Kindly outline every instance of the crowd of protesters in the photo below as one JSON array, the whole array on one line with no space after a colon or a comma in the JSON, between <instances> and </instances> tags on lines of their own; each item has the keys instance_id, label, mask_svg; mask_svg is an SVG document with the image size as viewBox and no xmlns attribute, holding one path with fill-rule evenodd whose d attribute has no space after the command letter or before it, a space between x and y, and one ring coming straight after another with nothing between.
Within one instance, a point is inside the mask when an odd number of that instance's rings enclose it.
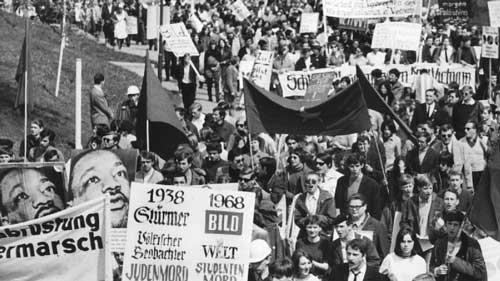
<instances>
[{"instance_id":1,"label":"crowd of protesters","mask_svg":"<svg viewBox=\"0 0 500 281\"><path fill-rule=\"evenodd\" d=\"M161 159L152 152L142 151L138 181L184 186L217 183L238 183L239 190L256 193L256 200L249 280L398 280L486 280L486 266L477 239L485 237L483 232L471 224L466 217L489 157L498 145L500 109L495 102L500 88L490 84L486 61L477 56L473 47L481 45L481 34L477 27L458 20L445 21L430 10L422 17L411 17L405 20L422 22L422 45L418 52L370 49L373 25L368 25L364 32L340 28L338 21L328 17L328 29L320 26L317 34L298 34L301 12L323 12L320 1L289 1L245 2L255 15L243 21L237 20L225 1L208 1L193 8L204 26L198 33L192 23L190 2L171 2L172 22L184 22L201 56L177 58L164 46L166 80L177 79L185 106L174 108L191 143L181 144L170 159ZM255 55L257 50L275 51L274 74L295 70L308 70L345 65L408 64L418 62L445 64L457 63L477 68L478 85L440 84L436 82L418 85L402 85L399 71L394 67L385 78L376 68L372 73L374 87L393 110L413 131L417 142L412 142L391 116L370 111L372 129L349 136L314 136L253 134L249 132L243 106L239 102L241 87L237 82L238 63ZM134 135L139 89L132 85L127 89L127 99L116 108L110 107L102 88L105 76L96 73L91 94L93 134L86 148L123 149L134 148L136 139ZM32 123L25 154L22 142L19 154L31 161L65 161L54 145L55 134L38 119ZM133 38L139 43L146 43L143 16L147 5L133 2L119 3L110 1L102 6L101 18L92 24L106 29L105 11L134 13L139 19L139 33ZM279 229L288 218L277 211L277 205L282 199L291 211L288 215L297 227L298 235L281 237ZM217 101L217 106L208 113L196 99L195 88L207 86L209 101ZM14 158L12 141L4 139L1 144L0 159L6 162ZM332 82L337 92L352 82L347 76ZM119 38L114 35L105 35L111 45L117 38L120 46L132 37ZM279 82L273 77L271 89L279 90ZM194 66L204 79L190 72ZM496 72L495 60L492 69Z\"/></svg>"}]
</instances>

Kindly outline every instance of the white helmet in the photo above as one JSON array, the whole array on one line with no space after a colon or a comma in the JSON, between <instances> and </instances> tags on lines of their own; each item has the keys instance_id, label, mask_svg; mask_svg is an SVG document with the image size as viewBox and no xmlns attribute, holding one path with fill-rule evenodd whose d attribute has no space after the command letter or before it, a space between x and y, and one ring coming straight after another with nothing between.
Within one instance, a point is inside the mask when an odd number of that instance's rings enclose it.
<instances>
[{"instance_id":1,"label":"white helmet","mask_svg":"<svg viewBox=\"0 0 500 281\"><path fill-rule=\"evenodd\" d=\"M130 85L132 86L129 86L126 94L127 96L129 95L133 95L140 94L140 91L138 87L134 85Z\"/></svg>"}]
</instances>

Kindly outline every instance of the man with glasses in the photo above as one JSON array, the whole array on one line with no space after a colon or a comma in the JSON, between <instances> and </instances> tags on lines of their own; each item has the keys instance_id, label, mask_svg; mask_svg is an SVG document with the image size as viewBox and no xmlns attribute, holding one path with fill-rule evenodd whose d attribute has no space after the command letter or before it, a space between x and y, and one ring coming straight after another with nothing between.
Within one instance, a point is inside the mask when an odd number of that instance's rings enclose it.
<instances>
[{"instance_id":1,"label":"man with glasses","mask_svg":"<svg viewBox=\"0 0 500 281\"><path fill-rule=\"evenodd\" d=\"M248 129L246 120L245 120L241 118L241 119L236 120L235 124L236 128L235 132L229 136L229 139L227 143L227 150L230 151L234 148L242 149L244 145L248 142Z\"/></svg>"},{"instance_id":2,"label":"man with glasses","mask_svg":"<svg viewBox=\"0 0 500 281\"><path fill-rule=\"evenodd\" d=\"M118 145L120 138L119 134L117 132L113 131L108 131L102 138L102 148L105 149L111 150L112 149L120 149L120 147Z\"/></svg>"},{"instance_id":3,"label":"man with glasses","mask_svg":"<svg viewBox=\"0 0 500 281\"><path fill-rule=\"evenodd\" d=\"M342 213L348 213L348 200L353 194L358 193L364 195L367 200L367 210L370 214L372 216L378 219L381 217L382 209L385 204L382 200L381 188L375 180L363 174L362 169L365 163L364 158L360 154L354 153L348 155L345 161L345 165L347 168L348 173L337 181L337 188L335 194L335 204Z\"/></svg>"},{"instance_id":4,"label":"man with glasses","mask_svg":"<svg viewBox=\"0 0 500 281\"><path fill-rule=\"evenodd\" d=\"M455 138L454 131L451 124L443 124L440 129L440 140L434 147L436 151L440 153L447 152L451 153L453 158L453 165L452 170L463 174L464 176L465 184L468 188L472 188L473 184L472 179L472 172L469 165L464 165L465 161L464 147L462 142L460 142Z\"/></svg>"},{"instance_id":5,"label":"man with glasses","mask_svg":"<svg viewBox=\"0 0 500 281\"><path fill-rule=\"evenodd\" d=\"M464 157L465 161L464 165L467 167L470 167L472 174L473 188L476 189L479 183L482 173L486 167L487 159L487 155L489 151L487 144L484 143L482 139L478 137L477 128L477 123L470 121L465 124L465 136L460 141L464 148Z\"/></svg>"},{"instance_id":6,"label":"man with glasses","mask_svg":"<svg viewBox=\"0 0 500 281\"><path fill-rule=\"evenodd\" d=\"M331 194L328 191L320 189L319 185L320 181L319 175L315 172L310 172L306 175L305 182L305 191L298 196L296 200L294 215L294 220L297 225L301 229L298 237L305 237L305 222L307 217L311 215L318 215L323 220L324 224L323 228L327 233L327 235L331 235L331 232L333 224L333 220L337 214L335 206L335 201Z\"/></svg>"},{"instance_id":7,"label":"man with glasses","mask_svg":"<svg viewBox=\"0 0 500 281\"><path fill-rule=\"evenodd\" d=\"M317 155L315 162L315 166L316 170L320 177L320 183L319 185L321 189L325 190L330 192L333 197L335 196L335 192L337 187L337 180L343 176L343 174L337 171L335 165L334 165L332 156L329 153L323 152Z\"/></svg>"},{"instance_id":8,"label":"man with glasses","mask_svg":"<svg viewBox=\"0 0 500 281\"><path fill-rule=\"evenodd\" d=\"M379 257L385 257L389 252L389 247L390 245L388 237L388 232L385 226L378 220L374 218L367 213L367 198L362 194L356 193L351 195L348 201L348 212L352 219L352 226L355 231L356 232L369 238L374 244Z\"/></svg>"}]
</instances>

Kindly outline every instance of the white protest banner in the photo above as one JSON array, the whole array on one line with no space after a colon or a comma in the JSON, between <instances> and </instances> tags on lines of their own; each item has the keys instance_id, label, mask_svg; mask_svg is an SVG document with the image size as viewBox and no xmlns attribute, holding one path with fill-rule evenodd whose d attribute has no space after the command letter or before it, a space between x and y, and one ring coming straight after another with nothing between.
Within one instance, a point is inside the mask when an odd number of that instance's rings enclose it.
<instances>
[{"instance_id":1,"label":"white protest banner","mask_svg":"<svg viewBox=\"0 0 500 281\"><path fill-rule=\"evenodd\" d=\"M232 192L219 190L201 189L149 184L133 183L131 192L130 213L128 222L127 243L124 261L122 280L216 281L222 280L233 281L247 281L249 257L255 197L254 192Z\"/></svg>"},{"instance_id":2,"label":"white protest banner","mask_svg":"<svg viewBox=\"0 0 500 281\"><path fill-rule=\"evenodd\" d=\"M324 0L324 12L327 16L341 18L370 18L403 17L413 15L418 12L418 8L419 0Z\"/></svg>"},{"instance_id":3,"label":"white protest banner","mask_svg":"<svg viewBox=\"0 0 500 281\"><path fill-rule=\"evenodd\" d=\"M490 26L495 27L500 27L500 1L488 1L488 9L490 22Z\"/></svg>"},{"instance_id":4,"label":"white protest banner","mask_svg":"<svg viewBox=\"0 0 500 281\"><path fill-rule=\"evenodd\" d=\"M237 20L242 21L244 20L252 14L241 0L237 0L237 1L230 5L230 7L237 19Z\"/></svg>"},{"instance_id":5,"label":"white protest banner","mask_svg":"<svg viewBox=\"0 0 500 281\"><path fill-rule=\"evenodd\" d=\"M273 59L274 55L272 51L267 51L259 50L257 53L254 65L252 70L251 79L256 85L264 89L269 90L271 81L272 71L272 67Z\"/></svg>"},{"instance_id":6,"label":"white protest banner","mask_svg":"<svg viewBox=\"0 0 500 281\"><path fill-rule=\"evenodd\" d=\"M176 57L183 57L187 52L192 56L198 56L199 53L191 38L191 37L183 22L177 23L160 26L160 30L162 37L165 41L168 48L172 50Z\"/></svg>"},{"instance_id":7,"label":"white protest banner","mask_svg":"<svg viewBox=\"0 0 500 281\"><path fill-rule=\"evenodd\" d=\"M490 237L478 240L481 248L482 254L484 258L486 266L488 280L500 280L500 242L497 241Z\"/></svg>"},{"instance_id":8,"label":"white protest banner","mask_svg":"<svg viewBox=\"0 0 500 281\"><path fill-rule=\"evenodd\" d=\"M396 68L401 72L399 80L404 86L411 86L417 75L419 75L421 70L425 69L438 82L446 85L452 82L457 82L461 87L465 85L475 86L475 78L476 68L462 65L461 64L441 65L430 63L418 63L409 65L386 65L374 67L372 66L360 66L369 81L372 81L371 71L375 69L380 69L383 76L388 77L389 69ZM311 72L293 71L279 74L278 78L282 89L283 97L300 96L305 96L309 84L309 80L311 73L320 72L332 72L332 77L333 81L337 80L345 76L349 77L353 80L356 79L356 71L355 66L340 66L342 67L319 69Z\"/></svg>"},{"instance_id":9,"label":"white protest banner","mask_svg":"<svg viewBox=\"0 0 500 281\"><path fill-rule=\"evenodd\" d=\"M347 75L347 69L345 70L342 68L325 68L307 72L305 71L293 71L284 73L278 75L278 79L282 88L282 93L283 97L290 97L294 96L303 97L305 96L309 85L310 78L312 74L320 74L330 73L329 77L334 80L329 81L330 85L335 80ZM353 66L354 71L351 75L355 75L355 69Z\"/></svg>"},{"instance_id":10,"label":"white protest banner","mask_svg":"<svg viewBox=\"0 0 500 281\"><path fill-rule=\"evenodd\" d=\"M421 28L421 24L402 22L387 22L383 23L378 23L375 28L371 48L383 48L393 49L408 50L417 51L420 43Z\"/></svg>"},{"instance_id":11,"label":"white protest banner","mask_svg":"<svg viewBox=\"0 0 500 281\"><path fill-rule=\"evenodd\" d=\"M300 26L300 30L299 33L316 33L318 30L319 13L302 13L301 18Z\"/></svg>"},{"instance_id":12,"label":"white protest banner","mask_svg":"<svg viewBox=\"0 0 500 281\"><path fill-rule=\"evenodd\" d=\"M133 16L127 16L126 19L126 26L127 34L132 35L133 35L137 34L138 30L137 19L137 17Z\"/></svg>"},{"instance_id":13,"label":"white protest banner","mask_svg":"<svg viewBox=\"0 0 500 281\"><path fill-rule=\"evenodd\" d=\"M499 53L499 44L498 46L499 38L499 28L497 27L493 27L483 26L483 33L482 35L483 41L481 53L481 57L485 58L498 59Z\"/></svg>"},{"instance_id":14,"label":"white protest banner","mask_svg":"<svg viewBox=\"0 0 500 281\"><path fill-rule=\"evenodd\" d=\"M0 228L0 275L2 280L33 280L42 281L65 280L87 281L108 280L112 279L109 263L109 253L106 246L107 240L107 234L110 227L109 212L109 199L103 197L75 206L47 216L18 224L5 226Z\"/></svg>"}]
</instances>

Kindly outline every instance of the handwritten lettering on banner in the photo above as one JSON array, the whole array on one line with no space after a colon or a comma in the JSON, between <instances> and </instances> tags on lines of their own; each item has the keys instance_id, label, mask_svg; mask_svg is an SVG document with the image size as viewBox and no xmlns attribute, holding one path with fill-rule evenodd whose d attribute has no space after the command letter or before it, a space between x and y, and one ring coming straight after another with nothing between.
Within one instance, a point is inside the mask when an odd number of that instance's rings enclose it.
<instances>
[{"instance_id":1,"label":"handwritten lettering on banner","mask_svg":"<svg viewBox=\"0 0 500 281\"><path fill-rule=\"evenodd\" d=\"M490 1L486 4L488 4L488 9L490 22L490 26L495 27L500 27L500 1Z\"/></svg>"},{"instance_id":2,"label":"handwritten lettering on banner","mask_svg":"<svg viewBox=\"0 0 500 281\"><path fill-rule=\"evenodd\" d=\"M111 280L111 270L105 273L106 255L110 254L105 248L105 243L107 239L107 231L110 227L109 220L106 220L106 207L109 202L103 197L85 203L44 217L18 224L0 227L0 275L3 280L36 280L40 281L69 280L86 281Z\"/></svg>"},{"instance_id":3,"label":"handwritten lettering on banner","mask_svg":"<svg viewBox=\"0 0 500 281\"><path fill-rule=\"evenodd\" d=\"M122 280L213 281L225 280L230 281L243 281L247 279L249 259L248 253L251 236L255 197L255 193L193 188L137 183L133 182L131 191L130 214L128 218L127 244L125 253Z\"/></svg>"},{"instance_id":4,"label":"handwritten lettering on banner","mask_svg":"<svg viewBox=\"0 0 500 281\"><path fill-rule=\"evenodd\" d=\"M410 50L417 51L419 46L420 40L421 28L421 24L402 22L389 22L385 23L380 23L376 24L375 28L371 48L384 48L406 50Z\"/></svg>"},{"instance_id":5,"label":"handwritten lettering on banner","mask_svg":"<svg viewBox=\"0 0 500 281\"><path fill-rule=\"evenodd\" d=\"M303 13L301 16L300 29L300 33L315 33L318 31L319 13Z\"/></svg>"},{"instance_id":6,"label":"handwritten lettering on banner","mask_svg":"<svg viewBox=\"0 0 500 281\"><path fill-rule=\"evenodd\" d=\"M254 65L252 70L251 79L256 85L264 89L269 90L271 81L272 71L272 66L274 55L272 51L268 51L258 50Z\"/></svg>"},{"instance_id":7,"label":"handwritten lettering on banner","mask_svg":"<svg viewBox=\"0 0 500 281\"><path fill-rule=\"evenodd\" d=\"M418 5L422 3L418 0L325 0L324 11L327 16L341 18L375 18L401 16L399 17L413 15L417 13L419 9Z\"/></svg>"},{"instance_id":8,"label":"handwritten lettering on banner","mask_svg":"<svg viewBox=\"0 0 500 281\"><path fill-rule=\"evenodd\" d=\"M192 56L198 56L199 53L191 38L191 37L184 24L185 23L174 23L160 26L160 31L165 41L167 46L172 50L176 57L183 57L187 52Z\"/></svg>"},{"instance_id":9,"label":"handwritten lettering on banner","mask_svg":"<svg viewBox=\"0 0 500 281\"><path fill-rule=\"evenodd\" d=\"M483 42L481 54L482 57L487 58L497 59L499 55L499 28L497 27L493 27L483 26Z\"/></svg>"},{"instance_id":10,"label":"handwritten lettering on banner","mask_svg":"<svg viewBox=\"0 0 500 281\"><path fill-rule=\"evenodd\" d=\"M234 14L239 21L243 21L244 20L252 14L241 0L238 0L232 4L230 6Z\"/></svg>"},{"instance_id":11,"label":"handwritten lettering on banner","mask_svg":"<svg viewBox=\"0 0 500 281\"><path fill-rule=\"evenodd\" d=\"M438 0L439 10L436 14L443 18L450 19L454 19L459 18L467 20L471 17L471 8L469 0Z\"/></svg>"},{"instance_id":12,"label":"handwritten lettering on banner","mask_svg":"<svg viewBox=\"0 0 500 281\"><path fill-rule=\"evenodd\" d=\"M419 64L405 65L386 65L378 67L368 66L362 66L361 69L369 80L372 81L371 73L373 69L377 68L381 70L383 76L388 77L390 69L395 68L399 70L401 74L399 81L406 86L411 86L416 77L424 68L438 82L444 84L448 84L452 82L457 82L460 86L467 85L475 86L475 75L476 69L473 67L463 66L460 64L453 64L445 66L439 66L436 64L424 63ZM282 89L283 97L301 96L305 96L310 83L310 76L314 73L332 73L329 79L331 79L330 83L345 76L350 77L351 80L356 79L356 70L354 66L340 66L342 67L319 69L311 72L295 71L285 73L277 75Z\"/></svg>"}]
</instances>

